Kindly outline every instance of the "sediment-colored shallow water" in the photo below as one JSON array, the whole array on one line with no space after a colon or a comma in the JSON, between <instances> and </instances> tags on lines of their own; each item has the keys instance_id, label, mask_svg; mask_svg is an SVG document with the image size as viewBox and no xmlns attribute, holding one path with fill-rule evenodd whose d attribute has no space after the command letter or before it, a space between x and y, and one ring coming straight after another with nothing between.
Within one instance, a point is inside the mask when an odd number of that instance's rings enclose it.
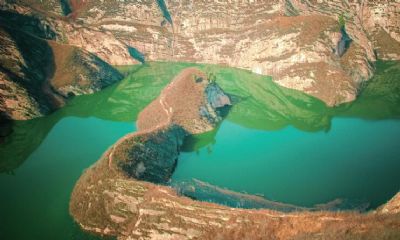
<instances>
[{"instance_id":1,"label":"sediment-colored shallow water","mask_svg":"<svg viewBox=\"0 0 400 240\"><path fill-rule=\"evenodd\" d=\"M191 182L193 178L214 185L219 188L262 195L269 199L308 207L340 198L345 200L345 207L357 207L366 203L373 208L385 202L399 191L400 149L400 85L396 78L400 71L400 64L393 62L379 62L377 75L366 87L356 102L333 109L326 108L322 102L299 92L278 87L267 77L252 74L246 71L205 65L198 65L203 71L215 73L217 81L226 92L230 94L235 103L222 123L216 130L199 136L189 137L185 143L171 184L178 187ZM0 239L86 239L95 238L83 233L68 214L69 196L76 181L84 169L97 161L103 152L119 138L135 129L134 122L139 112L158 95L160 91L180 70L194 64L170 63L152 63L147 65L120 68L128 76L119 83L93 95L76 97L64 108L44 118L15 123L13 132L0 147ZM243 206L239 203L230 202L223 198L201 193L192 197L202 200L213 200L235 206Z\"/></svg>"}]
</instances>

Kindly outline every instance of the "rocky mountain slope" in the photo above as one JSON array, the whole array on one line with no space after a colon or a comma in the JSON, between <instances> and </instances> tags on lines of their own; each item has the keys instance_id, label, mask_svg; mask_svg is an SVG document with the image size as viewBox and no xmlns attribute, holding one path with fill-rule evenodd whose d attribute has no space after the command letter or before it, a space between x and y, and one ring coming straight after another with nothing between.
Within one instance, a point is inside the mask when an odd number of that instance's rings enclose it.
<instances>
[{"instance_id":1,"label":"rocky mountain slope","mask_svg":"<svg viewBox=\"0 0 400 240\"><path fill-rule=\"evenodd\" d=\"M251 70L256 73L273 76L275 82L283 86L299 90L315 96L331 106L354 100L364 82L373 76L375 59L400 60L400 14L396 9L400 9L400 3L394 0L388 1L356 0L352 1L294 0L252 1L194 1L190 0L158 1L153 0L135 1L121 1L79 0L61 1L51 0L43 2L28 0L17 0L2 4L2 8L22 14L39 16L55 33L57 39L82 48L95 54L110 64L131 64L140 61L132 59L132 49L147 61L184 61L219 64ZM343 39L343 33L351 40L342 54L338 54L338 47ZM343 32L338 20L341 16L344 21ZM68 11L63 11L67 5Z\"/></svg>"},{"instance_id":2,"label":"rocky mountain slope","mask_svg":"<svg viewBox=\"0 0 400 240\"><path fill-rule=\"evenodd\" d=\"M122 75L108 64L95 55L77 47L65 44L55 39L56 33L38 19L9 12L0 11L0 77L0 110L1 118L20 120L25 120L45 115L65 104L66 100L72 96L95 92L121 79Z\"/></svg>"}]
</instances>

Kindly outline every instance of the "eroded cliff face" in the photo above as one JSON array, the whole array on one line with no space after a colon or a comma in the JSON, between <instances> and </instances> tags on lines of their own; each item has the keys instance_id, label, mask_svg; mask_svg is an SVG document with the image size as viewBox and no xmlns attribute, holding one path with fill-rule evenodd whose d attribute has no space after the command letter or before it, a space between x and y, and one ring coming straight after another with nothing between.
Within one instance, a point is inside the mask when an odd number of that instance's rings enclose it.
<instances>
[{"instance_id":1,"label":"eroded cliff face","mask_svg":"<svg viewBox=\"0 0 400 240\"><path fill-rule=\"evenodd\" d=\"M139 115L137 122L138 132L124 137L113 146L109 158L109 163L110 167L115 165L129 176L138 179L159 183L164 183L169 180L175 168L180 148L183 142L184 137L190 134L202 133L211 130L221 119L218 113L218 109L230 105L230 98L214 83L209 82L205 74L194 68L188 68L183 71L161 92L160 96L147 106Z\"/></svg>"},{"instance_id":2,"label":"eroded cliff face","mask_svg":"<svg viewBox=\"0 0 400 240\"><path fill-rule=\"evenodd\" d=\"M122 75L107 63L95 55L75 46L67 45L57 40L57 33L53 31L47 22L38 18L16 14L11 12L0 11L0 38L1 42L0 53L0 118L19 120L25 120L43 116L64 105L70 96L93 93L122 79Z\"/></svg>"},{"instance_id":3,"label":"eroded cliff face","mask_svg":"<svg viewBox=\"0 0 400 240\"><path fill-rule=\"evenodd\" d=\"M92 93L112 84L121 79L122 75L96 56L87 52L72 46L60 44L53 41L46 41L17 30L13 30L0 27L0 38L6 45L0 49L1 59L2 64L0 70L1 77L0 106L0 110L6 118L17 120L25 120L45 115L58 108L64 105L68 98L72 96Z\"/></svg>"},{"instance_id":4,"label":"eroded cliff face","mask_svg":"<svg viewBox=\"0 0 400 240\"><path fill-rule=\"evenodd\" d=\"M317 13L329 16L335 15L343 14L349 26L349 30L353 36L367 48L368 45L374 49L377 53L377 57L383 60L399 60L400 58L399 46L400 38L400 14L397 10L400 6L398 1L377 1L373 0L335 1L320 0L308 1L302 1L294 0L290 3L299 13L308 15ZM390 42L392 44L385 44Z\"/></svg>"},{"instance_id":5,"label":"eroded cliff face","mask_svg":"<svg viewBox=\"0 0 400 240\"><path fill-rule=\"evenodd\" d=\"M156 0L128 1L73 0L69 2L71 10L65 22L53 17L49 24L68 43L85 49L97 55L108 63L116 65L138 63L131 56L127 47L133 47L144 55L146 61L186 61L218 64L247 69L259 74L272 75L277 84L305 92L322 100L331 106L354 100L362 83L372 76L374 69L373 63L377 57L383 59L400 59L399 14L396 9L400 8L398 1L298 1L294 0L254 1L197 1L183 0L165 1L170 20L166 18ZM42 6L38 3L32 5L32 1L20 0L17 7L12 3L2 7L27 14L35 14L57 4L52 0ZM352 41L349 47L341 57L334 52L341 37L340 28L337 20L340 15L344 16L347 32Z\"/></svg>"}]
</instances>

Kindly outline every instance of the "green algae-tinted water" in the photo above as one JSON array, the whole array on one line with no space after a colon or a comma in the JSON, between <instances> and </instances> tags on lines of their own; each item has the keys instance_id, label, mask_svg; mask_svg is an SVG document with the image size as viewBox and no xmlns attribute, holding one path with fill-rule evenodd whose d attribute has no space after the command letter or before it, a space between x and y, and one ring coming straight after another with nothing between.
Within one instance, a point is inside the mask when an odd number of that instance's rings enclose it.
<instances>
[{"instance_id":1,"label":"green algae-tinted water","mask_svg":"<svg viewBox=\"0 0 400 240\"><path fill-rule=\"evenodd\" d=\"M400 64L395 62L378 62L378 75L368 85L356 102L333 109L327 108L318 100L299 92L279 87L273 83L269 77L263 77L241 70L205 65L196 65L207 72L213 72L217 77L217 81L232 97L235 104L222 124L214 131L187 139L171 184L178 186L194 178L221 188L262 195L269 199L304 206L310 206L340 198L355 206L360 203L369 203L372 208L385 202L399 190L400 150L399 136L400 130L400 85L399 80ZM127 75L123 81L96 94L76 97L64 108L46 117L33 120L16 122L12 133L0 147L0 239L96 239L81 231L68 214L68 202L73 186L83 171L97 160L112 143L125 134L135 130L134 122L139 112L158 95L162 88L181 70L195 64L171 63L152 63L147 65L120 68ZM212 195L198 194L190 197L234 205L222 197L216 198Z\"/></svg>"}]
</instances>

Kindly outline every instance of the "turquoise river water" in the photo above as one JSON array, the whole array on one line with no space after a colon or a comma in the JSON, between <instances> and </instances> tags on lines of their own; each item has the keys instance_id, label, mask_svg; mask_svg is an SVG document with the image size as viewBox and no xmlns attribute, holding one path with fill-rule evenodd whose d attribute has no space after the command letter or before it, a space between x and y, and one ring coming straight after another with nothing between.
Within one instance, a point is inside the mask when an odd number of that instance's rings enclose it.
<instances>
[{"instance_id":1,"label":"turquoise river water","mask_svg":"<svg viewBox=\"0 0 400 240\"><path fill-rule=\"evenodd\" d=\"M364 89L356 102L329 109L321 101L296 91L282 88L273 83L271 78L255 75L247 71L207 65L197 65L201 69L215 74L220 85L230 95L235 103L222 123L214 131L186 138L171 185L178 188L194 181L200 181L214 188L261 196L267 199L303 207L310 207L339 199L342 208L375 208L384 203L400 190L400 78L400 64L396 62L378 62L377 74ZM99 239L81 231L68 214L69 197L75 183L84 170L99 159L102 154L119 138L136 129L135 123L138 113L157 96L163 87L181 70L196 64L182 63L151 63L141 66L123 67L119 69L127 76L121 82L93 95L75 97L68 105L48 116L28 121L16 121L13 126L13 132L0 146L0 239ZM190 197L246 208L238 202L230 202L222 196L194 192Z\"/></svg>"}]
</instances>

